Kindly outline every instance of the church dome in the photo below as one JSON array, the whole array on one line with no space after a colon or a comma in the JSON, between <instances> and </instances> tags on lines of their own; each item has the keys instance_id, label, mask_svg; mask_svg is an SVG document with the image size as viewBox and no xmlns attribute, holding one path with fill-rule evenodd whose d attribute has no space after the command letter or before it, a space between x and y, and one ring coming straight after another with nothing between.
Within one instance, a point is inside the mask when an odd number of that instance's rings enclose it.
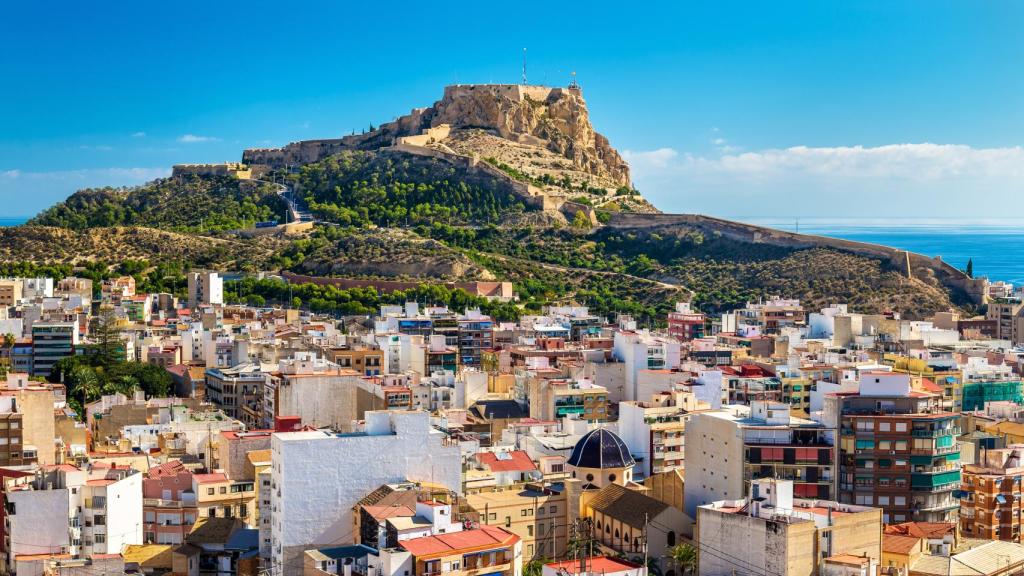
<instances>
[{"instance_id":1,"label":"church dome","mask_svg":"<svg viewBox=\"0 0 1024 576\"><path fill-rule=\"evenodd\" d=\"M568 464L578 468L606 469L611 468L630 468L636 464L624 442L614 433L604 428L598 428L585 434L575 446L569 459Z\"/></svg>"}]
</instances>

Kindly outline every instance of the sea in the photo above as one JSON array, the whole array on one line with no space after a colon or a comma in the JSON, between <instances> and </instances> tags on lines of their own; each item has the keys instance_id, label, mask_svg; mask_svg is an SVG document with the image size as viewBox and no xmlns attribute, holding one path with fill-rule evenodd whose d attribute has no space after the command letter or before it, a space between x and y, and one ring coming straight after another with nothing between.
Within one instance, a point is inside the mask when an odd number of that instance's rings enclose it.
<instances>
[{"instance_id":1,"label":"sea","mask_svg":"<svg viewBox=\"0 0 1024 576\"><path fill-rule=\"evenodd\" d=\"M961 269L965 268L969 260L973 261L974 277L988 277L990 281L1002 281L1019 285L1024 284L1024 218L979 220L929 219L801 219L779 219L749 220L749 223L789 231L840 238L884 245L932 256L940 256L948 263Z\"/></svg>"},{"instance_id":2,"label":"sea","mask_svg":"<svg viewBox=\"0 0 1024 576\"><path fill-rule=\"evenodd\" d=\"M976 277L986 276L992 281L1003 281L1019 285L1024 284L1024 219L958 220L948 219L851 219L803 218L801 219L760 219L744 220L750 223L790 231L880 244L932 256L940 256L953 266L964 269L969 259L973 261L973 270ZM29 218L0 217L0 227L23 224Z\"/></svg>"}]
</instances>

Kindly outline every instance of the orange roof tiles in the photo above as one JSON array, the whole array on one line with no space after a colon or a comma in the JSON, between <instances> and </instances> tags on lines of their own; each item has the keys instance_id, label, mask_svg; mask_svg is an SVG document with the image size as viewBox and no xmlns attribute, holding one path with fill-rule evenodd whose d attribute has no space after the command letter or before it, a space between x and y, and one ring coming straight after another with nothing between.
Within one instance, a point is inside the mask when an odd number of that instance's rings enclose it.
<instances>
[{"instance_id":1,"label":"orange roof tiles","mask_svg":"<svg viewBox=\"0 0 1024 576\"><path fill-rule=\"evenodd\" d=\"M410 539L398 542L400 546L419 558L427 556L443 556L454 553L461 553L494 549L515 544L521 539L516 535L497 527L489 526L483 526L478 529Z\"/></svg>"},{"instance_id":2,"label":"orange roof tiles","mask_svg":"<svg viewBox=\"0 0 1024 576\"><path fill-rule=\"evenodd\" d=\"M600 574L605 574L635 570L642 567L641 565L626 561L605 557L600 557L588 558L586 562L586 569L587 573ZM569 560L558 562L552 562L544 565L560 574L581 574L580 566L580 562L575 560Z\"/></svg>"},{"instance_id":3,"label":"orange roof tiles","mask_svg":"<svg viewBox=\"0 0 1024 576\"><path fill-rule=\"evenodd\" d=\"M503 453L508 455L509 459L499 459L497 453L489 452L481 452L476 454L476 459L483 465L487 467L493 472L529 472L537 469L534 463L525 451L512 451Z\"/></svg>"}]
</instances>

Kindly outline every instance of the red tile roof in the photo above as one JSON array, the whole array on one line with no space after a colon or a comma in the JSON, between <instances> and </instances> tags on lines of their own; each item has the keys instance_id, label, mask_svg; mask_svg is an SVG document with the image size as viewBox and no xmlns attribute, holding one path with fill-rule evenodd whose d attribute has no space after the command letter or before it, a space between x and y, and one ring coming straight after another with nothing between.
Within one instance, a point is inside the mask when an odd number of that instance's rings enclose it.
<instances>
[{"instance_id":1,"label":"red tile roof","mask_svg":"<svg viewBox=\"0 0 1024 576\"><path fill-rule=\"evenodd\" d=\"M418 558L433 556L444 556L455 553L461 553L494 549L512 545L519 541L519 537L498 527L484 526L478 529L468 530L447 534L416 538L400 541L399 545Z\"/></svg>"},{"instance_id":2,"label":"red tile roof","mask_svg":"<svg viewBox=\"0 0 1024 576\"><path fill-rule=\"evenodd\" d=\"M937 539L942 538L947 535L955 534L956 527L956 523L905 522L901 524L889 525L885 527L884 534L904 535Z\"/></svg>"},{"instance_id":3,"label":"red tile roof","mask_svg":"<svg viewBox=\"0 0 1024 576\"><path fill-rule=\"evenodd\" d=\"M594 557L586 560L586 572L596 574L608 574L633 570L641 568L641 565L626 561L605 557ZM575 560L568 560L564 561L547 563L545 566L560 574L581 574L580 566L580 562Z\"/></svg>"},{"instance_id":4,"label":"red tile roof","mask_svg":"<svg viewBox=\"0 0 1024 576\"><path fill-rule=\"evenodd\" d=\"M931 380L926 378L922 378L922 386L925 391L937 393L942 393L943 389Z\"/></svg>"},{"instance_id":5,"label":"red tile roof","mask_svg":"<svg viewBox=\"0 0 1024 576\"><path fill-rule=\"evenodd\" d=\"M536 466L525 451L513 451L502 453L508 455L509 459L499 459L497 453L489 452L481 452L476 454L476 458L482 465L486 466L493 472L526 472L537 470Z\"/></svg>"},{"instance_id":6,"label":"red tile roof","mask_svg":"<svg viewBox=\"0 0 1024 576\"><path fill-rule=\"evenodd\" d=\"M197 484L220 482L227 481L227 475L221 472L216 473L202 474L194 474L193 478Z\"/></svg>"}]
</instances>

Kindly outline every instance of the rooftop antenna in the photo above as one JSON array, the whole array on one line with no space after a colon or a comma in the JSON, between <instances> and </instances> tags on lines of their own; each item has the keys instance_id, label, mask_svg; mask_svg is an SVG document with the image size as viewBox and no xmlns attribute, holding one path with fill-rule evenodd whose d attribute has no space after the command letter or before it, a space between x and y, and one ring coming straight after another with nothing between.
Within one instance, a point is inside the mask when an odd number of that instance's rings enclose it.
<instances>
[{"instance_id":1,"label":"rooftop antenna","mask_svg":"<svg viewBox=\"0 0 1024 576\"><path fill-rule=\"evenodd\" d=\"M522 84L527 86L527 48L523 48L522 73Z\"/></svg>"},{"instance_id":2,"label":"rooftop antenna","mask_svg":"<svg viewBox=\"0 0 1024 576\"><path fill-rule=\"evenodd\" d=\"M569 74L571 74L571 80L569 86L570 89L579 89L579 86L576 80L576 73L577 72L573 71Z\"/></svg>"}]
</instances>

